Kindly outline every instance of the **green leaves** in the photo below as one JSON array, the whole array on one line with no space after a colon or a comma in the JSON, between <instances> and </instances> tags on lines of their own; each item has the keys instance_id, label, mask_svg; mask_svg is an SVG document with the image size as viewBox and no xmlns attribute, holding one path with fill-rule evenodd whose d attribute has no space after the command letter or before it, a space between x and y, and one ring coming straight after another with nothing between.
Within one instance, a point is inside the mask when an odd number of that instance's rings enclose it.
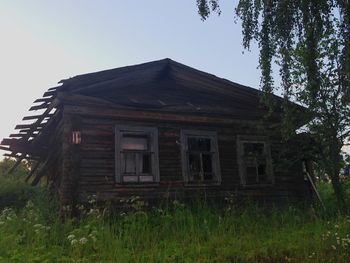
<instances>
[{"instance_id":1,"label":"green leaves","mask_svg":"<svg viewBox=\"0 0 350 263\"><path fill-rule=\"evenodd\" d=\"M221 11L219 5L219 0L197 0L197 2L198 12L201 17L202 21L206 20L209 16L211 12L214 12L218 14L219 16L221 13Z\"/></svg>"},{"instance_id":2,"label":"green leaves","mask_svg":"<svg viewBox=\"0 0 350 263\"><path fill-rule=\"evenodd\" d=\"M319 150L319 161L333 181L333 185L338 185L340 165L339 161L341 148L344 142L349 139L350 131L350 2L342 0L239 0L235 10L242 23L243 47L249 50L251 42L257 42L260 48L259 63L261 75L262 103L272 111L275 107L271 98L275 85L272 75L272 65L274 61L280 67L281 85L284 95L285 101L282 106L284 111L284 122L283 134L288 137L294 133L296 128L293 124L294 119L299 119L299 123L308 123L309 132L313 135ZM198 9L203 21L209 16L211 10L218 10L218 1L197 0ZM290 100L308 108L308 114L302 114L292 111ZM211 2L215 2L215 6L209 6ZM341 194L336 193L341 201Z\"/></svg>"}]
</instances>

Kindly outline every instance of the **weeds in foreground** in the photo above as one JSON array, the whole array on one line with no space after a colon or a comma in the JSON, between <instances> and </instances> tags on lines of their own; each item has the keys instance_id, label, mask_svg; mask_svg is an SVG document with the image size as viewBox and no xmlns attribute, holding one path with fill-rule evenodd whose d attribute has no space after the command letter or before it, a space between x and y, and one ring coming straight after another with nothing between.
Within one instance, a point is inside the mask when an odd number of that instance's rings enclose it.
<instances>
[{"instance_id":1,"label":"weeds in foreground","mask_svg":"<svg viewBox=\"0 0 350 263\"><path fill-rule=\"evenodd\" d=\"M95 198L91 198L87 205L75 207L81 215L79 219L67 218L63 224L60 220L57 211L57 203L39 188L33 188L21 182L21 174L14 180L0 174L0 262L108 262L259 262L349 262L350 250L350 217L339 213L336 208L330 185L325 183L317 185L327 207L326 211L310 208L299 209L294 207L263 209L252 205L238 209L233 200L228 200L226 209L217 209L201 203L190 207L178 201L164 207L156 207L149 211L143 211L144 203L137 196L122 201L122 205L130 207L128 212L113 213L105 207L97 207ZM343 185L348 197L350 195L350 180Z\"/></svg>"},{"instance_id":2,"label":"weeds in foreground","mask_svg":"<svg viewBox=\"0 0 350 263\"><path fill-rule=\"evenodd\" d=\"M137 198L133 196L133 200L126 200L134 209L129 212L112 213L105 208L101 210L92 202L89 207L79 206L81 219L67 219L63 224L55 217L48 218L31 201L22 209L16 210L9 208L3 209L0 213L0 262L348 262L350 242L350 217L341 215L321 216L312 209L299 209L292 207L266 210L252 206L242 209L231 209L220 210L201 204L195 207L189 207L176 200L168 209L155 208L150 211L142 211Z\"/></svg>"}]
</instances>

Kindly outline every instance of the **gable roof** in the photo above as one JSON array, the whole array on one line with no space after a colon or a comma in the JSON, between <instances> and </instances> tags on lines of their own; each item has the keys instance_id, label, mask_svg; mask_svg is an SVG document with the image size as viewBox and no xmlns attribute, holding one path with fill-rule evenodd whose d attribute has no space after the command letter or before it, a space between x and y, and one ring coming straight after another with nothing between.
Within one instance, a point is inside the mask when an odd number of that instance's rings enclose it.
<instances>
[{"instance_id":1,"label":"gable roof","mask_svg":"<svg viewBox=\"0 0 350 263\"><path fill-rule=\"evenodd\" d=\"M124 107L143 109L154 109L164 111L189 112L227 114L237 117L260 117L264 115L264 111L259 103L260 99L260 91L243 85L238 84L205 72L187 66L167 58L166 59L130 66L81 75L61 81L62 85L58 90L71 93L100 98L119 106ZM281 98L275 96L275 101L280 102ZM275 111L280 111L277 107Z\"/></svg>"},{"instance_id":2,"label":"gable roof","mask_svg":"<svg viewBox=\"0 0 350 263\"><path fill-rule=\"evenodd\" d=\"M30 108L30 111L42 110L41 114L24 117L23 121L33 121L32 123L18 125L14 128L20 131L16 134L11 134L9 139L5 139L1 142L0 149L10 151L7 156L19 158L40 158L41 153L46 151L47 144L43 143L39 153L37 141L45 141L59 121L60 112L59 105L67 103L80 104L92 103L101 106L148 111L156 111L212 115L223 115L234 118L247 119L260 119L268 111L259 104L261 91L229 81L179 63L167 58L162 60L81 75L60 81L60 86L51 88L39 99L35 101L36 105ZM273 113L278 117L282 112L281 108L282 98L273 95L276 105ZM70 98L70 102L65 101L66 97Z\"/></svg>"}]
</instances>

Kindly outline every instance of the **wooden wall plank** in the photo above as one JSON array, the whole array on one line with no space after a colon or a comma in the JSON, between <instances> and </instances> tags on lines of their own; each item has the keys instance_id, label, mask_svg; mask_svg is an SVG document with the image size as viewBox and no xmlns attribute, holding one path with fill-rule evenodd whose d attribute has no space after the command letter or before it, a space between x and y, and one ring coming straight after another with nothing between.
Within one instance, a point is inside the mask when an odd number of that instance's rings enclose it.
<instances>
[{"instance_id":1,"label":"wooden wall plank","mask_svg":"<svg viewBox=\"0 0 350 263\"><path fill-rule=\"evenodd\" d=\"M259 131L254 125L243 123L233 123L229 126L216 124L183 123L167 121L163 122L151 120L141 122L145 126L154 126L158 127L160 183L152 186L137 187L125 185L116 185L114 178L115 173L114 146L114 127L117 123L128 125L134 124L140 126L140 123L121 119L116 115L107 115L102 118L95 115L82 115L82 132L81 161L79 185L79 198L90 193L98 194L107 200L116 200L121 197L125 198L134 195L142 196L147 199L158 198L170 192L173 196L179 191L191 196L193 191L203 191L210 195L223 196L229 193L245 197L270 199L293 198L299 198L305 188L302 178L293 172L283 171L275 171L275 185L263 187L241 187L238 171L236 144L236 136L240 134L255 134ZM221 186L185 186L182 175L181 168L180 133L181 129L208 130L217 130L222 182Z\"/></svg>"}]
</instances>

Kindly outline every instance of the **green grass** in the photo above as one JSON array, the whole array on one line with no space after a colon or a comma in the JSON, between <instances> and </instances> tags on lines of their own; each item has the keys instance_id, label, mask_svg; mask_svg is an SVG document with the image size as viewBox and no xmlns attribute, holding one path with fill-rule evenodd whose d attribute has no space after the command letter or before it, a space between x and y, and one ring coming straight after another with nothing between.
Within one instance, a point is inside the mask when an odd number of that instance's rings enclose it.
<instances>
[{"instance_id":1,"label":"green grass","mask_svg":"<svg viewBox=\"0 0 350 263\"><path fill-rule=\"evenodd\" d=\"M26 183L22 181L18 180L14 180L0 177L0 210L6 207L24 207L29 199L34 199L38 195L39 189L32 187Z\"/></svg>"},{"instance_id":2,"label":"green grass","mask_svg":"<svg viewBox=\"0 0 350 263\"><path fill-rule=\"evenodd\" d=\"M137 209L133 212L111 215L107 210L101 211L96 208L81 208L83 215L80 220L70 219L62 224L54 213L48 218L29 201L26 207L19 210L9 209L2 210L0 217L0 262L348 262L350 241L350 217L337 214L325 216L312 209L298 209L291 207L280 209L263 209L252 206L242 209L230 209L220 210L204 205L199 205L189 208L177 202L168 211L157 208L147 212Z\"/></svg>"},{"instance_id":3,"label":"green grass","mask_svg":"<svg viewBox=\"0 0 350 263\"><path fill-rule=\"evenodd\" d=\"M0 210L6 207L13 207L20 208L25 206L28 200L32 200L39 196L40 189L32 187L28 184L23 181L25 177L28 172L28 168L25 164L21 164L17 169L15 173L11 174L6 173L15 163L15 161L10 159L7 159L0 161Z\"/></svg>"},{"instance_id":4,"label":"green grass","mask_svg":"<svg viewBox=\"0 0 350 263\"><path fill-rule=\"evenodd\" d=\"M98 209L93 203L90 208L80 206L81 215L80 219L67 219L63 224L58 216L57 205L46 192L38 188L32 188L22 183L21 176L14 180L0 174L0 182L6 182L7 186L0 186L0 197L11 196L8 201L13 208L0 208L0 262L154 262L349 262L350 250L350 216L338 213L330 185L326 183L320 183L318 187L327 207L326 212L319 208L298 208L292 207L263 209L252 205L242 208L230 206L220 210L202 203L189 207L177 201L168 205L168 209L154 208L146 212L142 210L142 203L136 198L132 198L128 203L134 210L127 213L113 213L108 208ZM31 193L27 195L20 192L27 187ZM345 189L350 189L349 182L345 182ZM19 204L12 200L22 200ZM12 188L7 187L13 183Z\"/></svg>"},{"instance_id":5,"label":"green grass","mask_svg":"<svg viewBox=\"0 0 350 263\"><path fill-rule=\"evenodd\" d=\"M332 187L330 182L327 183L323 182L318 182L316 186L320 194L323 201L329 210L333 211L333 210L337 208L336 202ZM345 200L349 205L350 203L350 179L349 179L342 181L343 192L344 191Z\"/></svg>"}]
</instances>

